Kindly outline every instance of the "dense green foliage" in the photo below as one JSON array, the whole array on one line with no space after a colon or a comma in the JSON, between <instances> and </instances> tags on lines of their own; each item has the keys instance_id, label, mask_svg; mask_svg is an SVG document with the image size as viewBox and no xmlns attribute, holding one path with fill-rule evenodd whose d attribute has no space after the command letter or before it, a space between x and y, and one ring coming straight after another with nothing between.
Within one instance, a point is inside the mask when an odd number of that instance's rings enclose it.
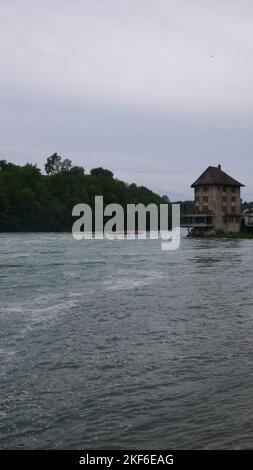
<instances>
[{"instance_id":1,"label":"dense green foliage","mask_svg":"<svg viewBox=\"0 0 253 470\"><path fill-rule=\"evenodd\" d=\"M181 214L191 214L195 212L195 205L194 201L188 200L184 201L176 201L175 203L180 205Z\"/></svg>"},{"instance_id":2,"label":"dense green foliage","mask_svg":"<svg viewBox=\"0 0 253 470\"><path fill-rule=\"evenodd\" d=\"M241 205L241 210L242 212L246 210L251 213L253 213L253 202L242 202Z\"/></svg>"},{"instance_id":3,"label":"dense green foliage","mask_svg":"<svg viewBox=\"0 0 253 470\"><path fill-rule=\"evenodd\" d=\"M118 203L125 207L127 203L142 203L146 205L153 202L158 205L167 201L145 187L139 187L135 184L127 184L114 178L111 171L100 168L95 168L87 175L82 167L73 166L69 159L62 160L57 154L53 154L46 162L45 169L48 174L44 176L37 167L31 164L20 166L8 163L4 160L0 160L0 231L70 231L73 223L72 210L74 205L78 203L87 203L94 208L94 196L103 195L105 205L111 203Z\"/></svg>"}]
</instances>

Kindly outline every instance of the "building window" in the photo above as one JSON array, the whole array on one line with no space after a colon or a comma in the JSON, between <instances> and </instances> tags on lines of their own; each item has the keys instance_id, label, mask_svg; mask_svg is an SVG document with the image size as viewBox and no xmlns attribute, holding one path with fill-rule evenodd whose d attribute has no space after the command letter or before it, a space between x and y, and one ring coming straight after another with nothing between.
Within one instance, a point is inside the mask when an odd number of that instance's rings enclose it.
<instances>
[{"instance_id":1,"label":"building window","mask_svg":"<svg viewBox=\"0 0 253 470\"><path fill-rule=\"evenodd\" d=\"M227 188L225 187L223 187L223 192L227 192Z\"/></svg>"},{"instance_id":2,"label":"building window","mask_svg":"<svg viewBox=\"0 0 253 470\"><path fill-rule=\"evenodd\" d=\"M236 188L234 187L232 187L232 193L235 193L236 192Z\"/></svg>"},{"instance_id":3,"label":"building window","mask_svg":"<svg viewBox=\"0 0 253 470\"><path fill-rule=\"evenodd\" d=\"M206 186L204 186L204 192L207 192L208 191L208 187Z\"/></svg>"},{"instance_id":4,"label":"building window","mask_svg":"<svg viewBox=\"0 0 253 470\"><path fill-rule=\"evenodd\" d=\"M234 213L236 212L236 207L234 206L233 205L231 209L233 214Z\"/></svg>"},{"instance_id":5,"label":"building window","mask_svg":"<svg viewBox=\"0 0 253 470\"><path fill-rule=\"evenodd\" d=\"M236 202L236 197L234 196L232 196L232 202Z\"/></svg>"}]
</instances>

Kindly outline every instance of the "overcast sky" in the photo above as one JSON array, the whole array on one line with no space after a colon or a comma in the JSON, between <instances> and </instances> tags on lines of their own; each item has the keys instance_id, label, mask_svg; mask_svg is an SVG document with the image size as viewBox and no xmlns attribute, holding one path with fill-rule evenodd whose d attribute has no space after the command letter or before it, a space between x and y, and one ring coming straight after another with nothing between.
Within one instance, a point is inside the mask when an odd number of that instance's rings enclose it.
<instances>
[{"instance_id":1,"label":"overcast sky","mask_svg":"<svg viewBox=\"0 0 253 470\"><path fill-rule=\"evenodd\" d=\"M0 157L15 163L34 162L42 169L47 157L54 152L71 159L74 164L81 164L88 170L93 167L102 166L111 169L116 176L127 181L145 185L162 194L166 193L173 199L192 197L190 185L208 165L221 164L223 169L247 186L243 192L243 199L253 200L253 0L15 0L0 0Z\"/></svg>"}]
</instances>

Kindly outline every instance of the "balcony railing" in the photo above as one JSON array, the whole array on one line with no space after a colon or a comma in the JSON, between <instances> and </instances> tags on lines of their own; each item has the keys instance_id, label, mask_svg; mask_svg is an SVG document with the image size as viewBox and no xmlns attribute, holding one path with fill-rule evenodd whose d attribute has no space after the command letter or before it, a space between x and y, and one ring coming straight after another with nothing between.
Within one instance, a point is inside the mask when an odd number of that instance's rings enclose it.
<instances>
[{"instance_id":1,"label":"balcony railing","mask_svg":"<svg viewBox=\"0 0 253 470\"><path fill-rule=\"evenodd\" d=\"M214 225L214 216L209 214L188 214L186 215L182 215L181 218L181 227L187 227L185 228L194 227L213 227Z\"/></svg>"}]
</instances>

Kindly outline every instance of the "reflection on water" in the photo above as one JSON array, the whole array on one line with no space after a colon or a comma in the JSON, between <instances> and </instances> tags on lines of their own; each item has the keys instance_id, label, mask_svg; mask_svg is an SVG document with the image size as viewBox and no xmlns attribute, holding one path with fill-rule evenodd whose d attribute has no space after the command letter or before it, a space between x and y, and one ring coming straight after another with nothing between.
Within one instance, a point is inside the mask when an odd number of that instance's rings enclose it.
<instances>
[{"instance_id":1,"label":"reflection on water","mask_svg":"<svg viewBox=\"0 0 253 470\"><path fill-rule=\"evenodd\" d=\"M0 234L0 366L1 376L0 409L0 448L7 448L176 448L251 448L253 436L253 347L252 240L183 239L179 250L174 252L161 251L159 241L74 241L68 234Z\"/></svg>"}]
</instances>

